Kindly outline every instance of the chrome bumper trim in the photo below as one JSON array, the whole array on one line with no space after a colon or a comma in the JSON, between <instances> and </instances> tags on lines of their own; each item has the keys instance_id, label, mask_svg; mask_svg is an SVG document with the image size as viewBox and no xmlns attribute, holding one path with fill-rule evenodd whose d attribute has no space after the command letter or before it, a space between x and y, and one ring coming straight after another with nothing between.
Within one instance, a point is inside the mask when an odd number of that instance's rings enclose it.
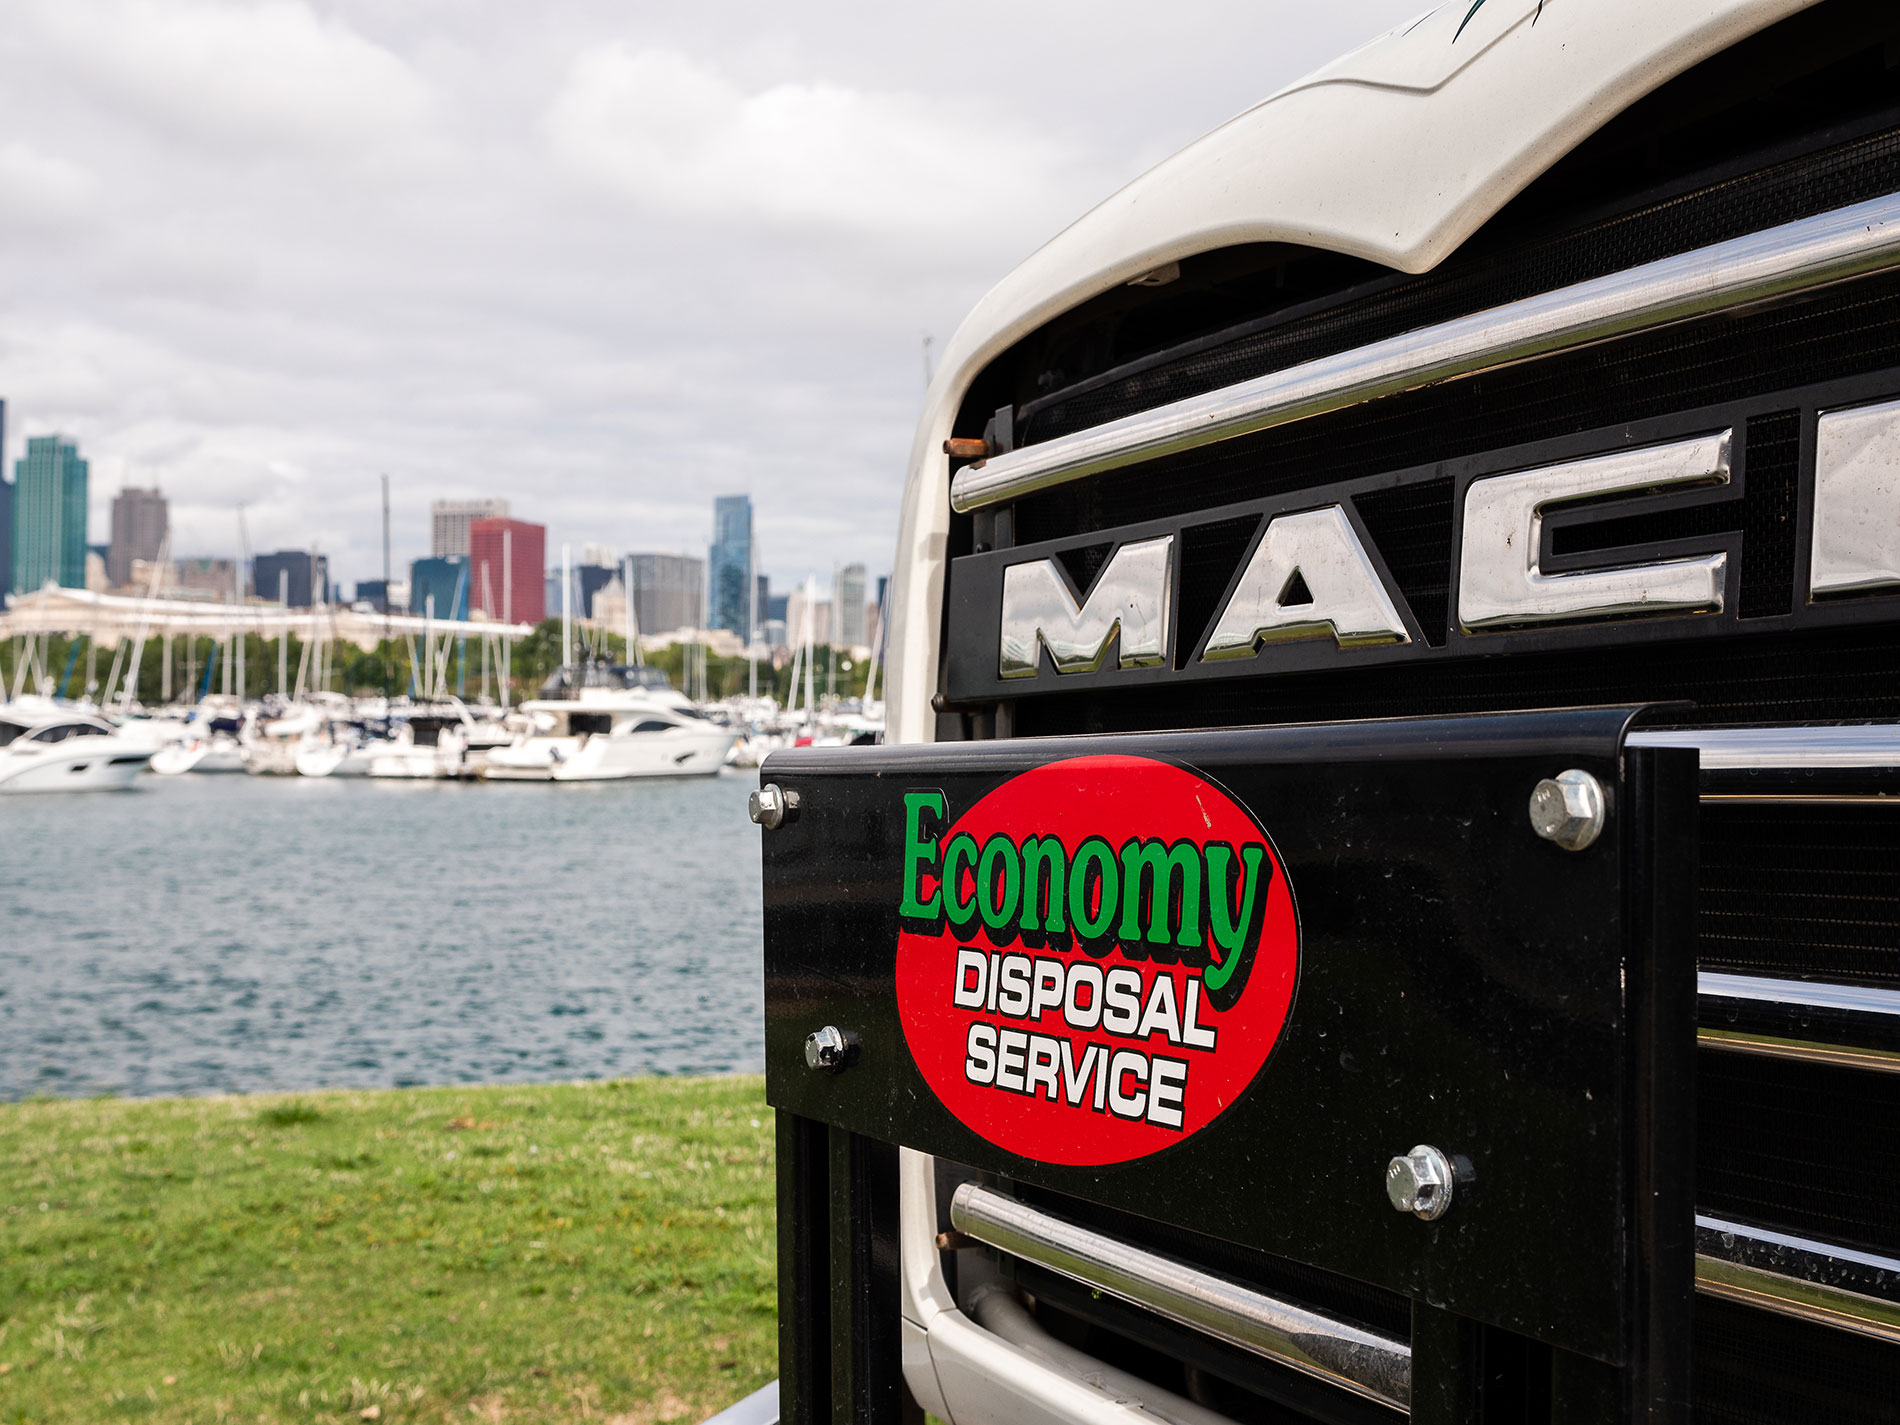
<instances>
[{"instance_id":1,"label":"chrome bumper trim","mask_svg":"<svg viewBox=\"0 0 1900 1425\"><path fill-rule=\"evenodd\" d=\"M1900 991L1708 972L1698 974L1699 1040L1706 1048L1900 1074Z\"/></svg>"},{"instance_id":2,"label":"chrome bumper trim","mask_svg":"<svg viewBox=\"0 0 1900 1425\"><path fill-rule=\"evenodd\" d=\"M1699 750L1704 771L1767 770L1822 770L1900 768L1900 724L1868 724L1847 726L1784 726L1780 727L1638 730L1629 734L1628 745L1652 747L1692 747Z\"/></svg>"},{"instance_id":3,"label":"chrome bumper trim","mask_svg":"<svg viewBox=\"0 0 1900 1425\"><path fill-rule=\"evenodd\" d=\"M1411 1393L1411 1355L1408 1343L1263 1294L1229 1280L1121 1242L1027 1205L968 1181L957 1188L950 1207L953 1228L997 1248L1195 1330L1392 1407L1408 1411Z\"/></svg>"},{"instance_id":4,"label":"chrome bumper trim","mask_svg":"<svg viewBox=\"0 0 1900 1425\"><path fill-rule=\"evenodd\" d=\"M1779 804L1795 803L1838 804L1900 803L1900 725L1887 723L1847 726L1803 726L1640 730L1629 735L1630 746L1696 748L1701 756L1701 794L1704 802Z\"/></svg>"},{"instance_id":5,"label":"chrome bumper trim","mask_svg":"<svg viewBox=\"0 0 1900 1425\"><path fill-rule=\"evenodd\" d=\"M1053 440L1004 453L958 472L951 485L951 507L961 513L1110 470L1513 364L1746 305L1796 294L1900 265L1900 197L1890 195L1619 272L1292 367Z\"/></svg>"},{"instance_id":6,"label":"chrome bumper trim","mask_svg":"<svg viewBox=\"0 0 1900 1425\"><path fill-rule=\"evenodd\" d=\"M1765 1310L1893 1342L1900 1342L1900 1260L1698 1214L1696 1218L1697 1288L1702 1293L1747 1304Z\"/></svg>"}]
</instances>

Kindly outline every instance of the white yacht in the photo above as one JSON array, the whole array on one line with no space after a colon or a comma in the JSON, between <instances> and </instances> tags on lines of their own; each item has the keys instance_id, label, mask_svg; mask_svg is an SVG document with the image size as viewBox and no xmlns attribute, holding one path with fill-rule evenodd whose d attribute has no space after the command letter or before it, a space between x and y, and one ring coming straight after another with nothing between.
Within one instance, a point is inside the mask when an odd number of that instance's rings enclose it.
<instances>
[{"instance_id":1,"label":"white yacht","mask_svg":"<svg viewBox=\"0 0 1900 1425\"><path fill-rule=\"evenodd\" d=\"M713 774L720 770L737 734L702 717L690 700L670 687L659 669L590 664L563 668L549 679L541 698L523 703L520 710L532 720L532 730L488 754L484 775L491 780L580 781Z\"/></svg>"},{"instance_id":2,"label":"white yacht","mask_svg":"<svg viewBox=\"0 0 1900 1425\"><path fill-rule=\"evenodd\" d=\"M372 743L365 753L369 759L367 776L378 779L425 780L453 778L463 774L466 735L462 718L429 711L417 711L392 720L388 737Z\"/></svg>"},{"instance_id":3,"label":"white yacht","mask_svg":"<svg viewBox=\"0 0 1900 1425\"><path fill-rule=\"evenodd\" d=\"M308 747L328 739L324 716L317 708L308 704L286 704L268 709L253 720L242 739L241 753L243 769L253 775L298 776L300 754Z\"/></svg>"},{"instance_id":4,"label":"white yacht","mask_svg":"<svg viewBox=\"0 0 1900 1425\"><path fill-rule=\"evenodd\" d=\"M28 708L13 704L0 706L0 793L125 789L150 763L156 749L148 738L128 736L96 716L63 708Z\"/></svg>"}]
</instances>

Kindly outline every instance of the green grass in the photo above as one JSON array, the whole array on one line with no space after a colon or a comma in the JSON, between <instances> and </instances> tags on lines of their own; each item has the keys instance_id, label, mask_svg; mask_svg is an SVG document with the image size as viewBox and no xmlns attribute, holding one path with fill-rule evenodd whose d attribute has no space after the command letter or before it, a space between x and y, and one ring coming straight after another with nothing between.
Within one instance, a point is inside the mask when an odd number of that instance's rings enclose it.
<instances>
[{"instance_id":1,"label":"green grass","mask_svg":"<svg viewBox=\"0 0 1900 1425\"><path fill-rule=\"evenodd\" d=\"M0 1422L548 1421L698 1422L776 1375L771 1119L757 1078L721 1078L150 1101L38 1101L0 1106Z\"/></svg>"}]
</instances>

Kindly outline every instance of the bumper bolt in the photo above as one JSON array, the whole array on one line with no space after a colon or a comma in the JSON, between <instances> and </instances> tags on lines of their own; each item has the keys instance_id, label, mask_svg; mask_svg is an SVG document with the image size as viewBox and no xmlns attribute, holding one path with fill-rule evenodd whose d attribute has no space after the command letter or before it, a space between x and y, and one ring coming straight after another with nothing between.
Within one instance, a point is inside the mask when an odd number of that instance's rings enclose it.
<instances>
[{"instance_id":1,"label":"bumper bolt","mask_svg":"<svg viewBox=\"0 0 1900 1425\"><path fill-rule=\"evenodd\" d=\"M799 803L798 792L784 790L776 784L769 783L750 794L748 802L749 817L752 822L766 829L774 829L795 816Z\"/></svg>"},{"instance_id":2,"label":"bumper bolt","mask_svg":"<svg viewBox=\"0 0 1900 1425\"><path fill-rule=\"evenodd\" d=\"M808 1035L804 1047L805 1058L808 1068L814 1071L843 1071L855 1058L856 1036L831 1025L827 1025Z\"/></svg>"},{"instance_id":3,"label":"bumper bolt","mask_svg":"<svg viewBox=\"0 0 1900 1425\"><path fill-rule=\"evenodd\" d=\"M1538 782L1530 798L1529 813L1532 826L1538 836L1571 851L1580 851L1593 844L1602 831L1606 817L1606 804L1602 785L1587 771L1572 769Z\"/></svg>"},{"instance_id":4,"label":"bumper bolt","mask_svg":"<svg viewBox=\"0 0 1900 1425\"><path fill-rule=\"evenodd\" d=\"M1407 1155L1391 1158L1386 1171L1386 1191L1395 1210L1412 1214L1425 1221L1434 1221L1443 1216L1451 1205L1454 1186L1454 1174L1451 1162L1443 1152L1430 1145L1417 1145Z\"/></svg>"}]
</instances>

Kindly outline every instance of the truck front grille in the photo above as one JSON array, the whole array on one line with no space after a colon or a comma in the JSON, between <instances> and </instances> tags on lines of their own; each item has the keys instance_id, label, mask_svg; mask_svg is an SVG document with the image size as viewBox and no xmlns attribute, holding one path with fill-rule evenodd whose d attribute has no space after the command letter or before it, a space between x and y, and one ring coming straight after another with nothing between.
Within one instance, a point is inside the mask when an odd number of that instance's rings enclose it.
<instances>
[{"instance_id":1,"label":"truck front grille","mask_svg":"<svg viewBox=\"0 0 1900 1425\"><path fill-rule=\"evenodd\" d=\"M1407 662L1250 677L1050 689L1051 677L965 719L962 735L1033 737L1447 715L1606 704L1675 703L1655 724L1694 728L1900 721L1900 621L1792 631L1806 536L1801 475L1813 437L1813 407L1796 388L1866 377L1870 398L1900 390L1900 272L1889 271L1765 306L1652 330L1026 492L962 525L951 547L1021 545L1102 533L1103 543L1061 555L1078 589L1086 589L1122 527L1181 518L1175 670L1183 669L1215 619L1261 520L1226 507L1404 471L1406 479L1346 497L1434 652ZM1632 623L1627 644L1452 659L1446 654L1457 467L1429 467L1653 418L1708 416L1710 430L1735 424L1745 477L1733 498L1570 528L1554 552L1568 555L1719 532L1741 534L1731 590L1743 627L1731 636L1695 639ZM1900 189L1900 129L1888 129L1543 239L1493 232L1438 274L1377 282L1321 310L1292 311L1130 363L1018 407L1014 440L1026 447L1435 323ZM1891 768L1867 770L1865 787L1757 801L1705 793L1701 822L1699 965L1704 972L1900 992L1900 725ZM1900 1260L1892 1187L1900 1173L1900 1051L1848 1062L1706 1037L1698 1068L1697 1212L1830 1246ZM1792 1420L1887 1421L1900 1397L1900 1290L1876 1329L1764 1299L1700 1298L1696 1330L1696 1416L1723 1425ZM1022 1196L1113 1236L1400 1335L1407 1330L1404 1299L1158 1223L1024 1188ZM1093 1307L1051 1282L1052 1301L1089 1320ZM1900 1028L1900 999L1889 997L1875 1010ZM1122 1314L1097 1326L1139 1335Z\"/></svg>"}]
</instances>

